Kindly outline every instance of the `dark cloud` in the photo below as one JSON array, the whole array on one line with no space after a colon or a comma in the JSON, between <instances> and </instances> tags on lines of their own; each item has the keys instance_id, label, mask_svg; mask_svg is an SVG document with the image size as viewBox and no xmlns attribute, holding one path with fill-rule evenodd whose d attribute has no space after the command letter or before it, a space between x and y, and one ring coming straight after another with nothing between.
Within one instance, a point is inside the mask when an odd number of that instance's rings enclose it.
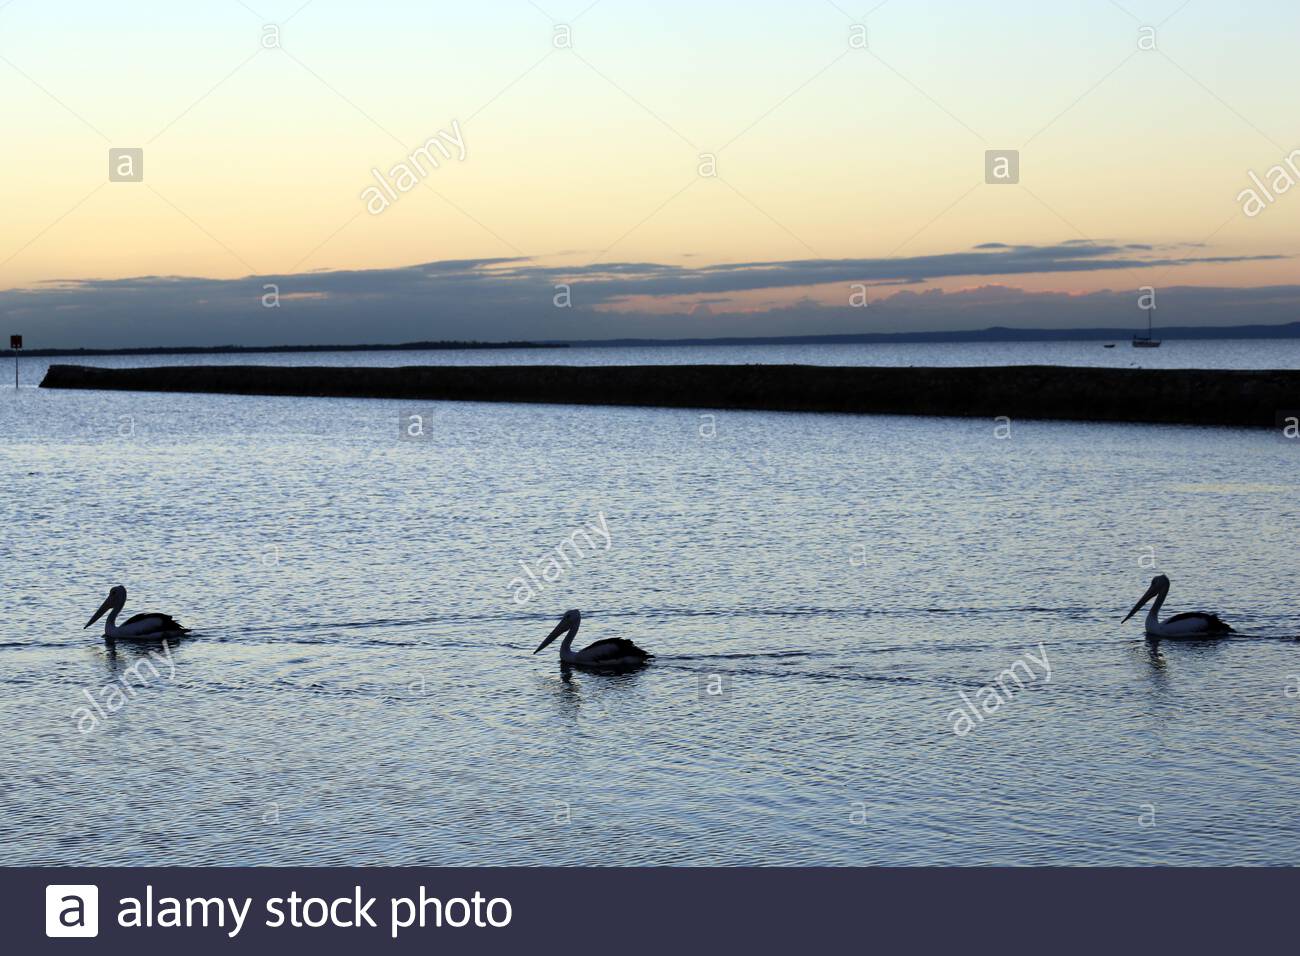
<instances>
[{"instance_id":1,"label":"dark cloud","mask_svg":"<svg viewBox=\"0 0 1300 956\"><path fill-rule=\"evenodd\" d=\"M525 257L449 260L388 269L322 271L227 280L169 276L60 281L0 292L0 308L14 330L25 332L32 347L390 342L432 339L556 339L696 334L713 336L715 326L726 326L739 334L808 334L812 331L904 330L921 322L932 328L967 327L962 323L1004 324L1006 310L1032 300L1033 325L1097 323L1102 310L1121 307L1092 296L1027 295L1001 285L997 294L876 293L871 309L835 309L806 297L794 304L756 312L724 312L731 295L861 283L914 289L930 280L1154 269L1185 265L1277 259L1281 256L1188 256L1180 248L1076 241L1046 246L1017 246L989 242L965 252L900 258L742 262L696 267L644 262L605 263L585 266L545 266ZM1247 298L1264 308L1293 310L1284 320L1295 319L1293 291L1205 289L1195 293L1200 304ZM665 316L647 303L689 296L687 304ZM571 285L571 309L554 306L558 285ZM1219 313L1214 323L1248 321L1231 313ZM265 308L262 301L278 292L279 308ZM1132 294L1124 293L1123 314L1130 312Z\"/></svg>"}]
</instances>

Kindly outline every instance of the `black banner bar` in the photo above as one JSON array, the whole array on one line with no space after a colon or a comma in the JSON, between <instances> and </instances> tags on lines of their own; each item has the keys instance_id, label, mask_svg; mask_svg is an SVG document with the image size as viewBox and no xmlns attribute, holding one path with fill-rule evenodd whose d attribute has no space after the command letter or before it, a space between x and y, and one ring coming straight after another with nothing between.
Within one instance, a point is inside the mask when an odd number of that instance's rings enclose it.
<instances>
[{"instance_id":1,"label":"black banner bar","mask_svg":"<svg viewBox=\"0 0 1300 956\"><path fill-rule=\"evenodd\" d=\"M6 952L184 953L309 951L316 954L382 951L480 953L551 952L577 954L908 952L1000 953L1087 952L1257 952L1294 943L1294 902L1300 882L1290 870L918 869L325 869L311 868L119 869L14 868L0 871ZM86 933L91 929L87 896L97 896L97 935L55 939L46 933Z\"/></svg>"}]
</instances>

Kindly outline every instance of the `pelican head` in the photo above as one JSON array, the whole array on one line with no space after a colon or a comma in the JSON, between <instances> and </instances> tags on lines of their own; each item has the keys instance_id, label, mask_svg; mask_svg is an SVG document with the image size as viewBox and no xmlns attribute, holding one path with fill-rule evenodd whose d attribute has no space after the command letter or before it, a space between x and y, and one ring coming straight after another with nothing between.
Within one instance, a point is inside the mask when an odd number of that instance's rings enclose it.
<instances>
[{"instance_id":1,"label":"pelican head","mask_svg":"<svg viewBox=\"0 0 1300 956\"><path fill-rule=\"evenodd\" d=\"M1154 577L1148 590L1133 607L1123 620L1125 622L1132 618L1147 602L1158 595L1169 592L1170 582L1168 577L1162 574Z\"/></svg>"},{"instance_id":2,"label":"pelican head","mask_svg":"<svg viewBox=\"0 0 1300 956\"><path fill-rule=\"evenodd\" d=\"M581 612L577 609L571 609L564 614L557 625L547 637L543 640L534 653L538 653L549 645L560 635L569 631L576 631L581 622Z\"/></svg>"},{"instance_id":3,"label":"pelican head","mask_svg":"<svg viewBox=\"0 0 1300 956\"><path fill-rule=\"evenodd\" d=\"M87 629L103 616L107 612L111 610L121 611L125 604L127 596L126 588L122 585L116 585L110 589L107 598L82 629Z\"/></svg>"}]
</instances>

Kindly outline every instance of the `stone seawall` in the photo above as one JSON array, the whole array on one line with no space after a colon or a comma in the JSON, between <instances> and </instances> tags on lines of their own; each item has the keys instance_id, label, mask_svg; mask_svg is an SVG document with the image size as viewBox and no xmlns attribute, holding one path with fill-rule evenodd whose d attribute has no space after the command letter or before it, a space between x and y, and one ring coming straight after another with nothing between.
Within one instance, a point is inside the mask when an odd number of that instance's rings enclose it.
<instances>
[{"instance_id":1,"label":"stone seawall","mask_svg":"<svg viewBox=\"0 0 1300 956\"><path fill-rule=\"evenodd\" d=\"M540 366L305 367L213 365L127 368L51 365L41 387L233 394L644 406L877 414L996 417L1274 427L1300 407L1300 371L1115 369L1051 366L975 367L829 367L794 365Z\"/></svg>"}]
</instances>

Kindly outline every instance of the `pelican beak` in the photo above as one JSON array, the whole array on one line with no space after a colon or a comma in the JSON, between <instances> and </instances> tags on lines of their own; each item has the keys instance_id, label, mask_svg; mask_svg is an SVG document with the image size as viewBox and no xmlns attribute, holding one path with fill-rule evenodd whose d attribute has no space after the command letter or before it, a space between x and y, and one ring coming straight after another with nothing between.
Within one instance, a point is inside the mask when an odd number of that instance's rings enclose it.
<instances>
[{"instance_id":1,"label":"pelican beak","mask_svg":"<svg viewBox=\"0 0 1300 956\"><path fill-rule=\"evenodd\" d=\"M1154 584L1134 606L1123 620L1125 622L1132 618L1142 607L1158 593L1159 589Z\"/></svg>"},{"instance_id":2,"label":"pelican beak","mask_svg":"<svg viewBox=\"0 0 1300 956\"><path fill-rule=\"evenodd\" d=\"M570 626L566 618L560 622L550 634L545 638L534 652L536 654L545 648L550 644L561 634L568 630Z\"/></svg>"},{"instance_id":3,"label":"pelican beak","mask_svg":"<svg viewBox=\"0 0 1300 956\"><path fill-rule=\"evenodd\" d=\"M110 594L100 607L82 629L87 629L108 611L114 604L114 596Z\"/></svg>"}]
</instances>

